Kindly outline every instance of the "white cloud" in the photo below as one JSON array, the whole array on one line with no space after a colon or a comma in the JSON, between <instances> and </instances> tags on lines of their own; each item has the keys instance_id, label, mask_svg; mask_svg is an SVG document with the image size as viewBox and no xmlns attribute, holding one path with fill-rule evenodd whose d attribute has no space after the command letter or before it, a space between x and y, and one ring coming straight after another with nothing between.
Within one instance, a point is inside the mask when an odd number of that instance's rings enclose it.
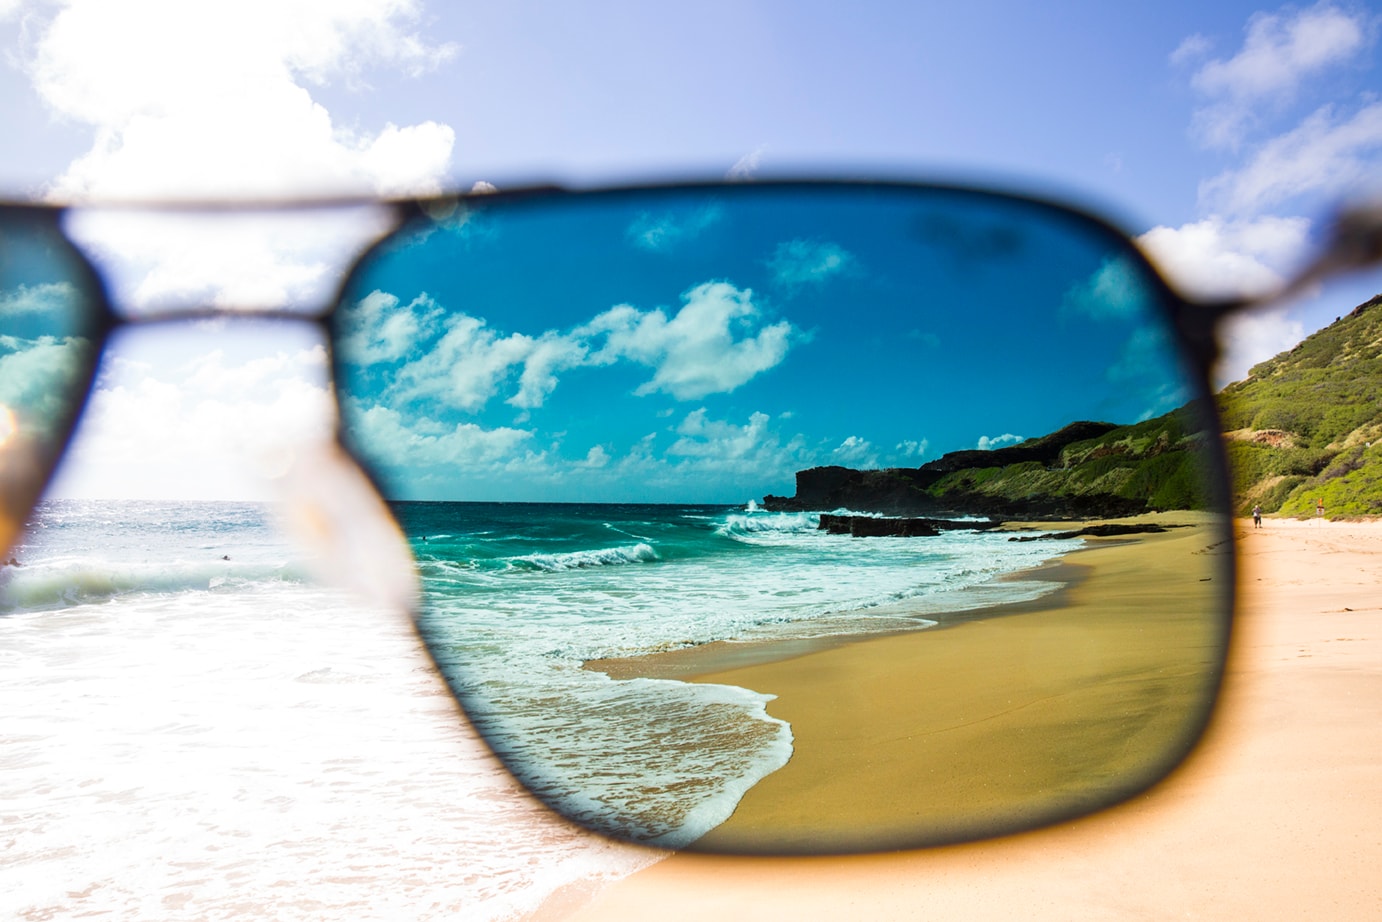
<instances>
[{"instance_id":1,"label":"white cloud","mask_svg":"<svg viewBox=\"0 0 1382 922\"><path fill-rule=\"evenodd\" d=\"M443 424L425 417L406 420L396 409L382 406L372 406L352 414L353 435L360 444L369 447L372 459L385 465L398 467L419 466L426 467L443 466L454 469L490 469L508 463L533 437L530 431L507 427L485 429L473 423Z\"/></svg>"},{"instance_id":2,"label":"white cloud","mask_svg":"<svg viewBox=\"0 0 1382 922\"><path fill-rule=\"evenodd\" d=\"M1205 94L1253 98L1293 89L1304 77L1354 56L1366 43L1366 23L1362 15L1351 15L1330 3L1321 3L1290 15L1256 13L1249 19L1243 48L1229 60L1211 60L1194 77L1194 86Z\"/></svg>"},{"instance_id":3,"label":"white cloud","mask_svg":"<svg viewBox=\"0 0 1382 922\"><path fill-rule=\"evenodd\" d=\"M240 359L218 350L199 349L195 346L228 335L204 328L190 338L187 330L144 330L122 337L121 348L146 350L123 360L108 361L86 411L83 424L55 493L66 496L109 498L267 498L275 494L270 480L286 471L299 447L327 440L334 429L335 409L325 378L325 351L319 343ZM191 352L193 358L170 364L170 356ZM243 345L246 333L229 338Z\"/></svg>"},{"instance_id":4,"label":"white cloud","mask_svg":"<svg viewBox=\"0 0 1382 922\"><path fill-rule=\"evenodd\" d=\"M76 301L77 295L76 289L71 283L61 282L57 283L43 283L32 286L21 284L14 289L0 294L0 316L11 316L25 314L39 314L64 313L70 310Z\"/></svg>"},{"instance_id":5,"label":"white cloud","mask_svg":"<svg viewBox=\"0 0 1382 922\"><path fill-rule=\"evenodd\" d=\"M929 445L929 440L925 439L919 440L906 440L896 445L895 450L899 452L906 458L923 457L927 452Z\"/></svg>"},{"instance_id":6,"label":"white cloud","mask_svg":"<svg viewBox=\"0 0 1382 922\"><path fill-rule=\"evenodd\" d=\"M1157 226L1138 238L1139 245L1175 289L1191 297L1210 300L1268 296L1279 289L1306 251L1310 224L1306 218L1269 216L1236 220L1215 216L1178 227ZM1216 386L1244 377L1251 366L1299 342L1305 335L1301 323L1288 317L1284 308L1252 311L1235 316L1225 324L1222 341L1225 352L1215 372ZM1119 359L1109 368L1110 379L1116 381L1144 377L1150 371L1159 378L1169 348L1156 331L1140 330L1127 342ZM1160 394L1143 418L1165 411L1185 397L1173 389Z\"/></svg>"},{"instance_id":7,"label":"white cloud","mask_svg":"<svg viewBox=\"0 0 1382 922\"><path fill-rule=\"evenodd\" d=\"M1194 131L1207 146L1235 149L1259 119L1263 106L1270 110L1291 101L1302 81L1355 56L1370 43L1372 24L1364 14L1352 14L1326 2L1307 9L1284 14L1257 13L1249 19L1243 46L1232 58L1208 60L1192 77L1192 86L1212 101L1194 115ZM1173 63L1202 55L1208 48L1201 36L1191 36L1172 54Z\"/></svg>"},{"instance_id":8,"label":"white cloud","mask_svg":"<svg viewBox=\"0 0 1382 922\"><path fill-rule=\"evenodd\" d=\"M687 415L676 431L681 437L668 450L668 455L710 458L721 461L740 459L750 455L764 443L770 417L760 412L754 412L745 426L736 426L727 422L709 419L705 408L700 408Z\"/></svg>"},{"instance_id":9,"label":"white cloud","mask_svg":"<svg viewBox=\"0 0 1382 922\"><path fill-rule=\"evenodd\" d=\"M698 399L713 393L728 393L782 361L789 348L793 327L785 320L736 339L735 330L749 331L761 312L753 303L751 290L741 290L725 282L706 282L683 294L684 306L669 320L663 310L655 309L645 313L625 304L605 312L577 331L577 335L606 335L605 344L591 359L603 363L625 358L655 369L653 378L636 390L640 396L661 391L679 400Z\"/></svg>"},{"instance_id":10,"label":"white cloud","mask_svg":"<svg viewBox=\"0 0 1382 922\"><path fill-rule=\"evenodd\" d=\"M1224 352L1214 371L1215 386L1220 387L1230 382L1245 378L1253 366L1294 346L1305 337L1305 329L1301 322L1291 318L1285 307L1241 313L1226 321L1222 337Z\"/></svg>"},{"instance_id":11,"label":"white cloud","mask_svg":"<svg viewBox=\"0 0 1382 922\"><path fill-rule=\"evenodd\" d=\"M245 0L229 6L173 0L66 0L51 19L39 26L22 62L40 97L57 116L91 125L95 132L94 146L53 183L52 194L60 198L318 194L347 191L397 192L435 190L449 163L455 132L433 121L405 127L387 125L375 135L339 128L306 87L339 80L358 85L367 67L392 67L414 75L436 67L456 53L453 46L429 46L415 30L419 4L410 0L364 0L334 5L305 0Z\"/></svg>"},{"instance_id":12,"label":"white cloud","mask_svg":"<svg viewBox=\"0 0 1382 922\"><path fill-rule=\"evenodd\" d=\"M726 179L733 181L740 181L752 178L759 170L762 158L766 150L766 145L761 145L754 150L740 158L726 173Z\"/></svg>"},{"instance_id":13,"label":"white cloud","mask_svg":"<svg viewBox=\"0 0 1382 922\"><path fill-rule=\"evenodd\" d=\"M400 298L377 289L340 311L340 351L353 363L363 365L398 361L434 334L443 311L424 291L409 303L400 307Z\"/></svg>"},{"instance_id":14,"label":"white cloud","mask_svg":"<svg viewBox=\"0 0 1382 922\"><path fill-rule=\"evenodd\" d=\"M993 437L983 436L978 440L977 447L980 450L990 450L1025 441L1025 437L1008 433L1002 435Z\"/></svg>"},{"instance_id":15,"label":"white cloud","mask_svg":"<svg viewBox=\"0 0 1382 922\"><path fill-rule=\"evenodd\" d=\"M1379 168L1382 164L1382 103L1372 103L1345 120L1338 117L1330 105L1316 110L1295 129L1263 144L1243 168L1228 171L1201 184L1199 193L1201 202L1230 213L1252 213L1310 192L1338 198L1347 193L1375 193L1379 187Z\"/></svg>"},{"instance_id":16,"label":"white cloud","mask_svg":"<svg viewBox=\"0 0 1382 922\"><path fill-rule=\"evenodd\" d=\"M872 444L860 437L851 435L831 452L831 463L856 468L878 468L878 456Z\"/></svg>"},{"instance_id":17,"label":"white cloud","mask_svg":"<svg viewBox=\"0 0 1382 922\"><path fill-rule=\"evenodd\" d=\"M523 360L523 369L519 379L519 389L507 402L514 406L525 409L539 408L559 383L555 373L582 365L590 351L584 344L574 339L549 332L535 341Z\"/></svg>"},{"instance_id":18,"label":"white cloud","mask_svg":"<svg viewBox=\"0 0 1382 922\"><path fill-rule=\"evenodd\" d=\"M1212 42L1202 34L1197 33L1187 36L1170 56L1170 60L1173 65L1181 66L1192 60L1201 58L1212 49Z\"/></svg>"},{"instance_id":19,"label":"white cloud","mask_svg":"<svg viewBox=\"0 0 1382 922\"><path fill-rule=\"evenodd\" d=\"M450 406L473 412L482 408L497 392L502 382L509 376L511 368L523 362L534 348L534 339L522 334L511 334L503 338L486 325L485 321L462 313L445 319L445 332L423 355L400 368L397 373L396 391L406 398L433 397Z\"/></svg>"},{"instance_id":20,"label":"white cloud","mask_svg":"<svg viewBox=\"0 0 1382 922\"><path fill-rule=\"evenodd\" d=\"M1129 319L1144 314L1146 310L1146 280L1142 277L1146 274L1139 270L1127 258L1109 258L1104 260L1099 269L1083 282L1074 285L1064 294L1062 310L1094 318L1114 318Z\"/></svg>"},{"instance_id":21,"label":"white cloud","mask_svg":"<svg viewBox=\"0 0 1382 922\"><path fill-rule=\"evenodd\" d=\"M822 282L831 277L851 270L855 263L853 255L833 242L797 239L780 243L768 263L777 284L788 288Z\"/></svg>"},{"instance_id":22,"label":"white cloud","mask_svg":"<svg viewBox=\"0 0 1382 922\"><path fill-rule=\"evenodd\" d=\"M625 233L628 239L636 246L653 251L667 250L697 237L707 229L723 219L723 209L715 205L708 205L687 213L681 212L657 214L643 213L631 222Z\"/></svg>"},{"instance_id":23,"label":"white cloud","mask_svg":"<svg viewBox=\"0 0 1382 922\"><path fill-rule=\"evenodd\" d=\"M1140 236L1138 242L1175 288L1189 295L1202 298L1224 298L1265 295L1279 287L1292 264L1299 260L1304 251L1310 224L1305 218L1261 217L1249 220L1232 220L1214 216L1177 228L1158 226Z\"/></svg>"}]
</instances>

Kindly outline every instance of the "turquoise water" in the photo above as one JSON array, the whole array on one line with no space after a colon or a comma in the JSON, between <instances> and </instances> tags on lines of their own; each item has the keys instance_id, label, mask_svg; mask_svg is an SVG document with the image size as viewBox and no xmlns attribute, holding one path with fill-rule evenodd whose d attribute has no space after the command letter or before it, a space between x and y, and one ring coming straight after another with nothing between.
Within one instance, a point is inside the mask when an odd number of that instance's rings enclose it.
<instances>
[{"instance_id":1,"label":"turquoise water","mask_svg":"<svg viewBox=\"0 0 1382 922\"><path fill-rule=\"evenodd\" d=\"M771 697L753 689L641 678L619 681L583 665L591 659L635 656L714 642L770 641L928 628L958 609L1035 597L1052 584L996 579L1070 549L1044 542L1012 543L994 533L952 531L933 538L853 538L820 532L817 514L773 513L724 506L433 503L397 503L393 507L414 551L424 591L420 631L474 724L508 765L542 799L595 828L663 846L684 846L728 817L746 790L792 757L792 727L771 715ZM235 503L49 502L38 509L29 538L15 550L21 566L0 568L4 629L40 639L67 628L74 613L89 612L104 629L118 632L165 622L193 629L199 619L214 633L249 643L274 619L344 619L342 597L312 584L262 505ZM298 668L262 645L254 653L285 674Z\"/></svg>"},{"instance_id":2,"label":"turquoise water","mask_svg":"<svg viewBox=\"0 0 1382 922\"><path fill-rule=\"evenodd\" d=\"M544 799L593 827L664 846L683 846L727 818L745 791L791 758L791 727L770 715L770 697L751 689L650 679L615 680L582 665L588 660L641 655L719 641L787 640L931 627L955 609L1034 597L1050 585L993 578L1038 564L1059 551L976 531L953 531L934 538L857 539L820 532L816 513L774 513L723 506L437 503L398 503L393 506L417 557L426 599L421 624L423 636L476 725L516 773Z\"/></svg>"}]
</instances>

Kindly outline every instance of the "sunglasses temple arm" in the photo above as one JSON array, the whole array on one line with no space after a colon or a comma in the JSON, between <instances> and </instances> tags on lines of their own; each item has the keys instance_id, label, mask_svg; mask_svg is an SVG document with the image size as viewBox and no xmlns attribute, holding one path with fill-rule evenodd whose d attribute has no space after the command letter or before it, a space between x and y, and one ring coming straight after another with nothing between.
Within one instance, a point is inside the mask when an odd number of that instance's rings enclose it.
<instances>
[{"instance_id":1,"label":"sunglasses temple arm","mask_svg":"<svg viewBox=\"0 0 1382 922\"><path fill-rule=\"evenodd\" d=\"M1375 202L1370 205L1343 210L1335 219L1324 251L1281 290L1269 299L1274 301L1292 297L1331 276L1370 268L1382 264L1382 202Z\"/></svg>"}]
</instances>

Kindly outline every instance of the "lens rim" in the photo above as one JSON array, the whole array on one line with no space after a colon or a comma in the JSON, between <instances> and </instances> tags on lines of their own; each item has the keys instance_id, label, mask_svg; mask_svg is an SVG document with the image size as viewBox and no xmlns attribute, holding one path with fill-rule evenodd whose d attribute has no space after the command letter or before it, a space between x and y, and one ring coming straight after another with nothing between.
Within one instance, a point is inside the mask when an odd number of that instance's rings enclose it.
<instances>
[{"instance_id":1,"label":"lens rim","mask_svg":"<svg viewBox=\"0 0 1382 922\"><path fill-rule=\"evenodd\" d=\"M395 241L417 230L473 212L548 207L579 207L585 203L656 197L672 198L711 193L729 196L841 193L901 196L948 196L970 198L973 202L1021 206L1042 215L1048 224L1062 223L1088 238L1106 243L1112 251L1132 261L1148 283L1156 317L1169 334L1183 364L1191 396L1187 401L1202 431L1212 435L1203 451L1211 510L1221 522L1216 544L1227 544L1212 592L1216 660L1205 670L1206 692L1195 713L1185 713L1180 736L1168 740L1159 758L1131 777L1093 808L1065 809L1027 821L997 824L1000 828L927 837L923 830L905 841L874 846L828 850L781 847L714 849L715 853L745 855L817 855L863 853L900 848L934 847L1003 836L1063 823L1120 804L1159 785L1174 775L1201 743L1213 717L1222 687L1238 600L1236 554L1231 513L1230 483L1219 415L1209 376L1217 356L1216 332L1218 320L1242 302L1194 303L1176 291L1127 234L1103 217L1062 202L1028 194L967 185L867 179L778 179L745 183L711 181L619 186L575 191L545 185L504 191L442 196L398 203L403 217L397 230L363 253L342 282L333 310L324 319L329 332L331 368L340 423L338 439L378 486L383 481L370 466L368 454L356 445L341 404L341 382L348 380L341 353L343 304L362 279ZM451 683L434 653L420 622L421 611L412 613L420 641L463 712L476 716L463 693ZM523 778L523 765L486 741L513 776ZM530 788L529 793L557 813L563 813L559 805ZM632 840L595 828L594 832L625 843ZM684 850L701 851L694 842Z\"/></svg>"}]
</instances>

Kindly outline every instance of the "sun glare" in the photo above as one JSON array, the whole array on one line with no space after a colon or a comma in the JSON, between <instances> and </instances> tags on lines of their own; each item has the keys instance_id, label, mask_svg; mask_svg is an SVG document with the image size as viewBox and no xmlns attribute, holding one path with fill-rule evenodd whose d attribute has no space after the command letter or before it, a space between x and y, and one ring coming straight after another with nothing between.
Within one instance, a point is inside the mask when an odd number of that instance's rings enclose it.
<instances>
[{"instance_id":1,"label":"sun glare","mask_svg":"<svg viewBox=\"0 0 1382 922\"><path fill-rule=\"evenodd\" d=\"M7 406L0 403L0 448L8 447L18 430L18 424L14 412Z\"/></svg>"}]
</instances>

